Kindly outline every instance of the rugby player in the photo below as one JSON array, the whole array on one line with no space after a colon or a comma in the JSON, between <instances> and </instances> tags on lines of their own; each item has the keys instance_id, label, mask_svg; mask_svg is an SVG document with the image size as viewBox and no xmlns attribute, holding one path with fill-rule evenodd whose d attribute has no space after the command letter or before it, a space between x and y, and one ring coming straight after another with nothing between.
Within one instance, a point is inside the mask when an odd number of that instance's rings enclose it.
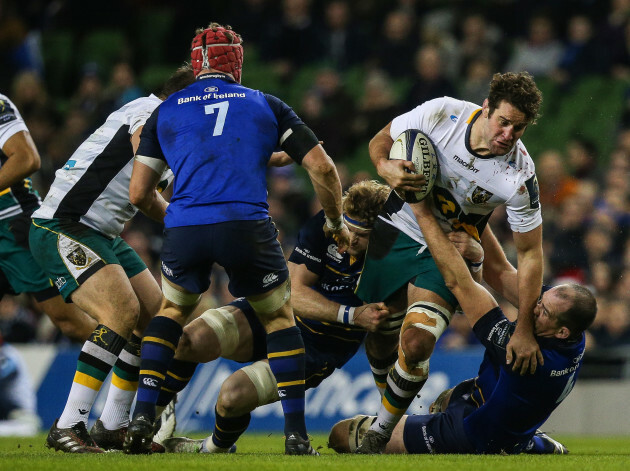
<instances>
[{"instance_id":1,"label":"rugby player","mask_svg":"<svg viewBox=\"0 0 630 471\"><path fill-rule=\"evenodd\" d=\"M353 292L361 270L370 230L390 191L389 187L375 181L362 181L351 186L343 196L344 218L351 234L351 242L345 254L339 254L336 239L323 232L324 215L321 211L304 224L299 233L297 244L289 259L289 268L292 286L292 302L297 325L300 329L305 343L306 365L306 389L316 387L337 368L341 368L357 351L367 331L376 331L386 320L389 312L382 303L363 305ZM204 440L192 440L182 437L168 439L163 442L167 452L228 452L250 422L250 412L259 406L280 400L275 378L266 358L263 326L246 300L242 298L222 308L209 310L186 326L158 401L158 406L165 406L176 393L184 388L198 363L212 361L220 356L241 362L254 362L231 375L222 385L215 409L216 422L212 436Z\"/></svg>"},{"instance_id":2,"label":"rugby player","mask_svg":"<svg viewBox=\"0 0 630 471\"><path fill-rule=\"evenodd\" d=\"M379 174L398 192L419 190L424 181L424 176L414 174L412 162L387 159L395 137L408 129L419 129L432 140L438 157L440 172L433 191L434 210L445 232L464 230L478 241L493 210L500 205L505 205L517 252L519 323L507 349L507 359L519 373L533 373L543 359L533 334L534 308L542 287L542 221L534 163L520 140L527 127L536 120L542 96L531 76L525 73L494 74L488 97L481 106L447 97L431 100L396 118L370 141L370 156ZM383 301L393 310L392 321L396 320L401 329L389 328L366 339L366 350L376 382L383 395L377 419L365 435L359 453L378 453L384 448L394 428L428 378L430 357L437 341L448 325L457 303L437 269L409 205L392 192L373 230L357 294L364 302ZM470 261L471 269L481 270L483 259ZM392 366L391 353L398 348L397 360Z\"/></svg>"},{"instance_id":3,"label":"rugby player","mask_svg":"<svg viewBox=\"0 0 630 471\"><path fill-rule=\"evenodd\" d=\"M31 213L40 206L41 201L37 192L33 187L30 175L40 168L41 161L37 148L19 111L15 105L7 96L0 94L0 298L6 294L30 293L37 308L44 312L65 335L74 340L85 341L96 326L96 321L75 306L64 303L57 289L35 261L29 249L28 236Z\"/></svg>"},{"instance_id":4,"label":"rugby player","mask_svg":"<svg viewBox=\"0 0 630 471\"><path fill-rule=\"evenodd\" d=\"M304 342L295 322L290 301L289 273L277 236L278 231L269 217L266 190L266 167L272 152L279 147L307 171L324 211L327 232L337 234L340 254L346 250L350 236L341 212L341 186L335 165L312 132L285 103L275 97L240 85L243 51L241 36L227 27L212 22L209 27L198 29L192 42L191 55L196 82L168 99L151 115L143 131L130 185L131 201L147 213L163 212L165 227L161 257L163 298L159 313L148 326L142 345L141 371L136 406L123 448L128 453L150 453L156 400L185 325L203 292L207 290L212 267L215 262L225 268L230 280L228 287L233 296L246 297L265 329L269 365L283 393L281 399L285 420L285 454L316 454L308 440L304 415ZM166 212L152 190L167 164L175 175L173 196Z\"/></svg>"},{"instance_id":5,"label":"rugby player","mask_svg":"<svg viewBox=\"0 0 630 471\"><path fill-rule=\"evenodd\" d=\"M585 345L584 332L594 320L597 309L595 298L585 287L575 284L565 284L543 290L534 309L534 333L544 359L532 375L521 375L510 366L507 360L507 348L518 324L508 321L492 295L472 278L467 265L445 234L428 200L410 206L446 285L459 303L475 334L486 350L476 378L464 382L442 395L436 407L439 412L432 415L405 416L396 426L392 436L384 449L385 453L467 453L514 454L522 452L539 453L567 453L563 446L538 430L553 411L570 393L577 379L582 363ZM330 446L340 452L354 451L361 442L361 436L369 433L371 423L377 421L376 417L359 416L338 423L333 427L329 440Z\"/></svg>"},{"instance_id":6,"label":"rugby player","mask_svg":"<svg viewBox=\"0 0 630 471\"><path fill-rule=\"evenodd\" d=\"M129 201L129 187L134 155L143 125L151 113L165 97L191 83L194 77L190 68L181 68L167 81L160 97L153 95L132 101L110 115L102 126L80 145L63 167L56 172L56 177L41 207L33 213L29 239L34 258L67 302L72 302L98 322L83 346L79 357L76 371L64 411L51 427L46 442L48 447L71 453L103 452L103 448L120 448L129 420L130 407L135 394L139 369L140 337L149 320L158 310L161 298L159 285L142 260L120 237L124 224L138 211ZM92 428L92 438L87 430L88 416L101 386L113 367L113 374L106 404L100 419ZM154 186L155 196L165 207L166 203Z\"/></svg>"}]
</instances>

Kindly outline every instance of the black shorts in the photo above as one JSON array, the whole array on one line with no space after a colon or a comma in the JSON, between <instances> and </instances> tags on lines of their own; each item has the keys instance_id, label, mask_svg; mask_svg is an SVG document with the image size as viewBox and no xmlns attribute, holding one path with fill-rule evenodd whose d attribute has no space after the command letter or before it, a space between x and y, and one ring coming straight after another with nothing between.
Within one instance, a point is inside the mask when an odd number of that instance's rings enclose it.
<instances>
[{"instance_id":1,"label":"black shorts","mask_svg":"<svg viewBox=\"0 0 630 471\"><path fill-rule=\"evenodd\" d=\"M270 217L262 220L246 221L234 221L203 225L166 228L161 256L161 265L162 273L167 279L193 293L203 293L209 288L212 265L216 263L225 269L229 279L228 289L233 296L240 297L251 296L267 292L283 283L288 277L288 268L281 246L277 239L278 232Z\"/></svg>"}]
</instances>

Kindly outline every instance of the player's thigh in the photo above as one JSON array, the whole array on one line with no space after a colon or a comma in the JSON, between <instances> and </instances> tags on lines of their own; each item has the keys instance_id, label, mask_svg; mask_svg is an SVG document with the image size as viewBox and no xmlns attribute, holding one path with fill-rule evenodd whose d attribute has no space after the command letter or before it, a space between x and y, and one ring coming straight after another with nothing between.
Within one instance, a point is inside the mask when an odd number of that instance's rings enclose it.
<instances>
[{"instance_id":1,"label":"player's thigh","mask_svg":"<svg viewBox=\"0 0 630 471\"><path fill-rule=\"evenodd\" d=\"M132 287L122 267L116 264L109 264L104 266L82 283L71 295L72 301L80 308L102 323L112 328L124 336L128 335L135 326L140 312L140 306Z\"/></svg>"}]
</instances>

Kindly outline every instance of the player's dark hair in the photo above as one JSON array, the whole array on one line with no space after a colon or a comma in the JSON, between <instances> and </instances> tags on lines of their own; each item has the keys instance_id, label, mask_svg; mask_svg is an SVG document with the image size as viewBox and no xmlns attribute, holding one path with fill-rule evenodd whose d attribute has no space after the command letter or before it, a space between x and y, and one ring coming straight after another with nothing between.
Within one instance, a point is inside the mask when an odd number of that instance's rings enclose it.
<instances>
[{"instance_id":1,"label":"player's dark hair","mask_svg":"<svg viewBox=\"0 0 630 471\"><path fill-rule=\"evenodd\" d=\"M570 332L569 339L576 339L591 325L595 318L597 310L597 303L594 294L584 286L574 283L558 286L557 291L558 296L571 302L571 307L565 311L557 314L557 319L559 326L564 326L568 328Z\"/></svg>"},{"instance_id":2,"label":"player's dark hair","mask_svg":"<svg viewBox=\"0 0 630 471\"><path fill-rule=\"evenodd\" d=\"M165 98L195 82L195 78L193 73L192 68L188 63L176 70L164 84L160 93L161 97Z\"/></svg>"},{"instance_id":3,"label":"player's dark hair","mask_svg":"<svg viewBox=\"0 0 630 471\"><path fill-rule=\"evenodd\" d=\"M364 180L354 184L345 192L342 202L343 211L351 217L367 223L367 226L372 227L377 217L389 195L391 188L375 180Z\"/></svg>"},{"instance_id":4,"label":"player's dark hair","mask_svg":"<svg viewBox=\"0 0 630 471\"><path fill-rule=\"evenodd\" d=\"M495 73L490 84L490 89L488 97L490 116L499 107L501 102L505 101L515 107L524 114L528 123L535 124L539 114L539 110L542 103L542 93L538 88L532 76L528 72L512 73L514 72L501 73Z\"/></svg>"}]
</instances>

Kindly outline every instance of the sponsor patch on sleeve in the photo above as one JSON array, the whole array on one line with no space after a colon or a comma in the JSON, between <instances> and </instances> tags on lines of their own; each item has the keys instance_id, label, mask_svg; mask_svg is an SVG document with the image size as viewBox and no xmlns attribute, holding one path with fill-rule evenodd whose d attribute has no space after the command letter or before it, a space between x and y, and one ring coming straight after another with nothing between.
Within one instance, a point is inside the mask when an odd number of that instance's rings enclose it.
<instances>
[{"instance_id":1,"label":"sponsor patch on sleeve","mask_svg":"<svg viewBox=\"0 0 630 471\"><path fill-rule=\"evenodd\" d=\"M4 100L0 99L0 124L5 124L9 122L17 119L17 116L14 110L11 106L9 102Z\"/></svg>"},{"instance_id":2,"label":"sponsor patch on sleeve","mask_svg":"<svg viewBox=\"0 0 630 471\"><path fill-rule=\"evenodd\" d=\"M525 182L526 187L528 191L530 200L530 209L539 209L539 187L536 175L534 175Z\"/></svg>"}]
</instances>

